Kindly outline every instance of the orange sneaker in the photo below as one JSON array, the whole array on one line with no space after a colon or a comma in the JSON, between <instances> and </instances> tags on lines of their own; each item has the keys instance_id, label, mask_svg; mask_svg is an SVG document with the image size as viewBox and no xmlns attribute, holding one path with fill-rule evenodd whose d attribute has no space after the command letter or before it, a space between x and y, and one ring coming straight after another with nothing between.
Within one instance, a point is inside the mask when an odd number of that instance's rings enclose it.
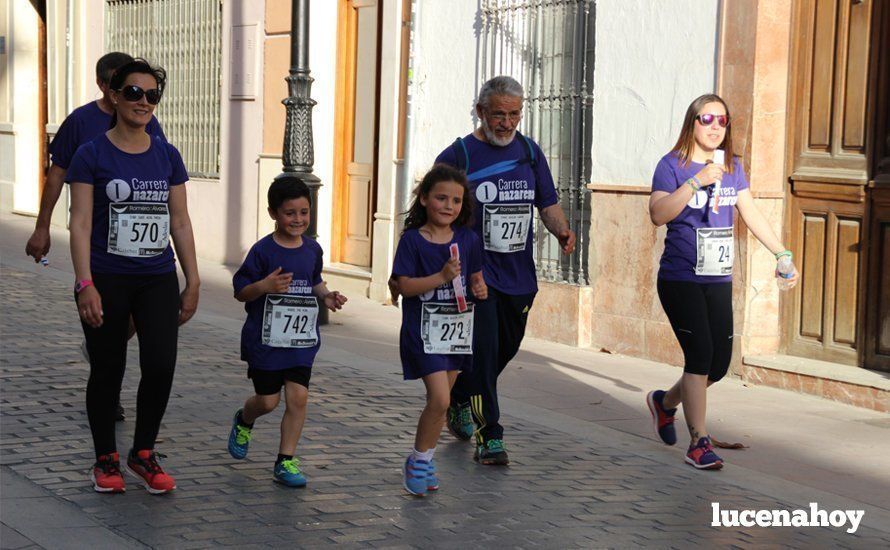
<instances>
[{"instance_id":1,"label":"orange sneaker","mask_svg":"<svg viewBox=\"0 0 890 550\"><path fill-rule=\"evenodd\" d=\"M118 453L116 452L99 456L91 471L91 480L94 486L94 491L102 493L121 493L125 491L125 483L120 470L119 457Z\"/></svg>"},{"instance_id":2,"label":"orange sneaker","mask_svg":"<svg viewBox=\"0 0 890 550\"><path fill-rule=\"evenodd\" d=\"M173 478L164 472L157 460L160 455L152 450L141 450L139 451L131 450L128 456L126 468L129 473L139 478L148 492L152 494L163 494L173 490L177 487Z\"/></svg>"}]
</instances>

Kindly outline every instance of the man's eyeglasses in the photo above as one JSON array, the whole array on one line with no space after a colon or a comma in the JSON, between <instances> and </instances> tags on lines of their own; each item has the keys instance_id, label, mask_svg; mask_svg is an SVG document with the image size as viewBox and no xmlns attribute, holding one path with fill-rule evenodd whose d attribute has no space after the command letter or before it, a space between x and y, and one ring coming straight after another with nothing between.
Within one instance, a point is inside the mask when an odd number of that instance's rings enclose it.
<instances>
[{"instance_id":1,"label":"man's eyeglasses","mask_svg":"<svg viewBox=\"0 0 890 550\"><path fill-rule=\"evenodd\" d=\"M704 114L700 114L695 117L699 122L701 124L705 126L709 126L716 120L719 126L724 128L727 127L730 121L727 115Z\"/></svg>"},{"instance_id":2,"label":"man's eyeglasses","mask_svg":"<svg viewBox=\"0 0 890 550\"><path fill-rule=\"evenodd\" d=\"M491 112L487 112L487 118L500 123L509 120L512 122L517 122L521 119L522 115L522 111L515 111L507 113L501 111Z\"/></svg>"},{"instance_id":3,"label":"man's eyeglasses","mask_svg":"<svg viewBox=\"0 0 890 550\"><path fill-rule=\"evenodd\" d=\"M130 86L125 86L118 90L127 101L134 102L141 100L144 95L147 102L152 105L157 105L161 99L162 93L158 88L145 90L138 86L132 85Z\"/></svg>"}]
</instances>

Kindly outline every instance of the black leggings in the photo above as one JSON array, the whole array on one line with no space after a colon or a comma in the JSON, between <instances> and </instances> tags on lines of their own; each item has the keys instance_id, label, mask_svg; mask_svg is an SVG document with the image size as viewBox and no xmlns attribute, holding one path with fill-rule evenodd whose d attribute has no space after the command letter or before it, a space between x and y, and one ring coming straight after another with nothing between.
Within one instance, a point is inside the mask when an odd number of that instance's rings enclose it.
<instances>
[{"instance_id":1,"label":"black leggings","mask_svg":"<svg viewBox=\"0 0 890 550\"><path fill-rule=\"evenodd\" d=\"M115 410L125 369L129 316L133 317L139 341L141 378L137 398L137 415L133 448L137 450L153 449L170 394L176 361L180 302L178 279L175 271L161 275L123 275L93 274L93 282L102 299L103 324L95 329L82 322L90 361L90 373L86 394L87 413L97 457L116 451L115 432Z\"/></svg>"},{"instance_id":2,"label":"black leggings","mask_svg":"<svg viewBox=\"0 0 890 550\"><path fill-rule=\"evenodd\" d=\"M733 339L732 284L728 282L705 284L681 281L667 281L658 279L657 288L660 301L683 351L685 360L684 371L694 374L707 375L709 380L716 382L724 377L728 369L732 355Z\"/></svg>"}]
</instances>

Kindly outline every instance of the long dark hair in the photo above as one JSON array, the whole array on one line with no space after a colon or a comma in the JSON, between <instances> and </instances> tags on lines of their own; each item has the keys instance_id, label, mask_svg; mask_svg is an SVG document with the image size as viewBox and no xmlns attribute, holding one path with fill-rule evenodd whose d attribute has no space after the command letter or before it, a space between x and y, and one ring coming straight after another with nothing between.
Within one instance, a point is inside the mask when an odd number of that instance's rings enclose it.
<instances>
[{"instance_id":1,"label":"long dark hair","mask_svg":"<svg viewBox=\"0 0 890 550\"><path fill-rule=\"evenodd\" d=\"M414 191L414 199L410 208L407 213L402 234L409 230L421 227L427 223L427 215L426 208L421 202L421 197L427 197L438 182L452 181L461 185L464 189L460 212L452 225L459 227L471 225L473 218L473 205L465 173L449 165L443 164L435 164L426 174Z\"/></svg>"},{"instance_id":2,"label":"long dark hair","mask_svg":"<svg viewBox=\"0 0 890 550\"><path fill-rule=\"evenodd\" d=\"M121 90L128 76L135 73L152 75L155 78L159 92L162 96L166 85L167 73L163 68L154 66L144 59L140 58L136 58L131 61L117 68L113 74L109 82L109 89L116 91ZM111 121L110 128L114 128L117 121L117 113L115 108Z\"/></svg>"},{"instance_id":3,"label":"long dark hair","mask_svg":"<svg viewBox=\"0 0 890 550\"><path fill-rule=\"evenodd\" d=\"M679 159L685 166L689 166L694 149L695 140L694 135L694 128L696 117L706 104L714 102L722 104L725 110L728 121L725 131L725 137L720 147L725 151L725 166L726 172L732 174L735 156L733 152L731 131L732 127L730 112L726 102L719 96L715 94L704 94L695 99L689 106L686 112L679 137L672 151L676 151Z\"/></svg>"}]
</instances>

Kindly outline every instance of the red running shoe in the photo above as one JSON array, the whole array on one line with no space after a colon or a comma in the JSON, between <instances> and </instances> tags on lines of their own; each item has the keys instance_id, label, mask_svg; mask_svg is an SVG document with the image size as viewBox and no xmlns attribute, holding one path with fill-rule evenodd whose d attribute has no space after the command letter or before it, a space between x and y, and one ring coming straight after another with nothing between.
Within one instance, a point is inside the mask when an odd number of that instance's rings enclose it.
<instances>
[{"instance_id":1,"label":"red running shoe","mask_svg":"<svg viewBox=\"0 0 890 550\"><path fill-rule=\"evenodd\" d=\"M151 450L141 450L139 451L131 450L128 456L126 468L129 473L139 478L148 492L152 494L163 494L173 490L176 488L174 479L163 471L157 460L158 454Z\"/></svg>"},{"instance_id":2,"label":"red running shoe","mask_svg":"<svg viewBox=\"0 0 890 550\"><path fill-rule=\"evenodd\" d=\"M94 486L94 491L102 493L120 493L125 492L125 483L120 470L119 457L118 452L102 455L98 458L91 471L91 480Z\"/></svg>"}]
</instances>

